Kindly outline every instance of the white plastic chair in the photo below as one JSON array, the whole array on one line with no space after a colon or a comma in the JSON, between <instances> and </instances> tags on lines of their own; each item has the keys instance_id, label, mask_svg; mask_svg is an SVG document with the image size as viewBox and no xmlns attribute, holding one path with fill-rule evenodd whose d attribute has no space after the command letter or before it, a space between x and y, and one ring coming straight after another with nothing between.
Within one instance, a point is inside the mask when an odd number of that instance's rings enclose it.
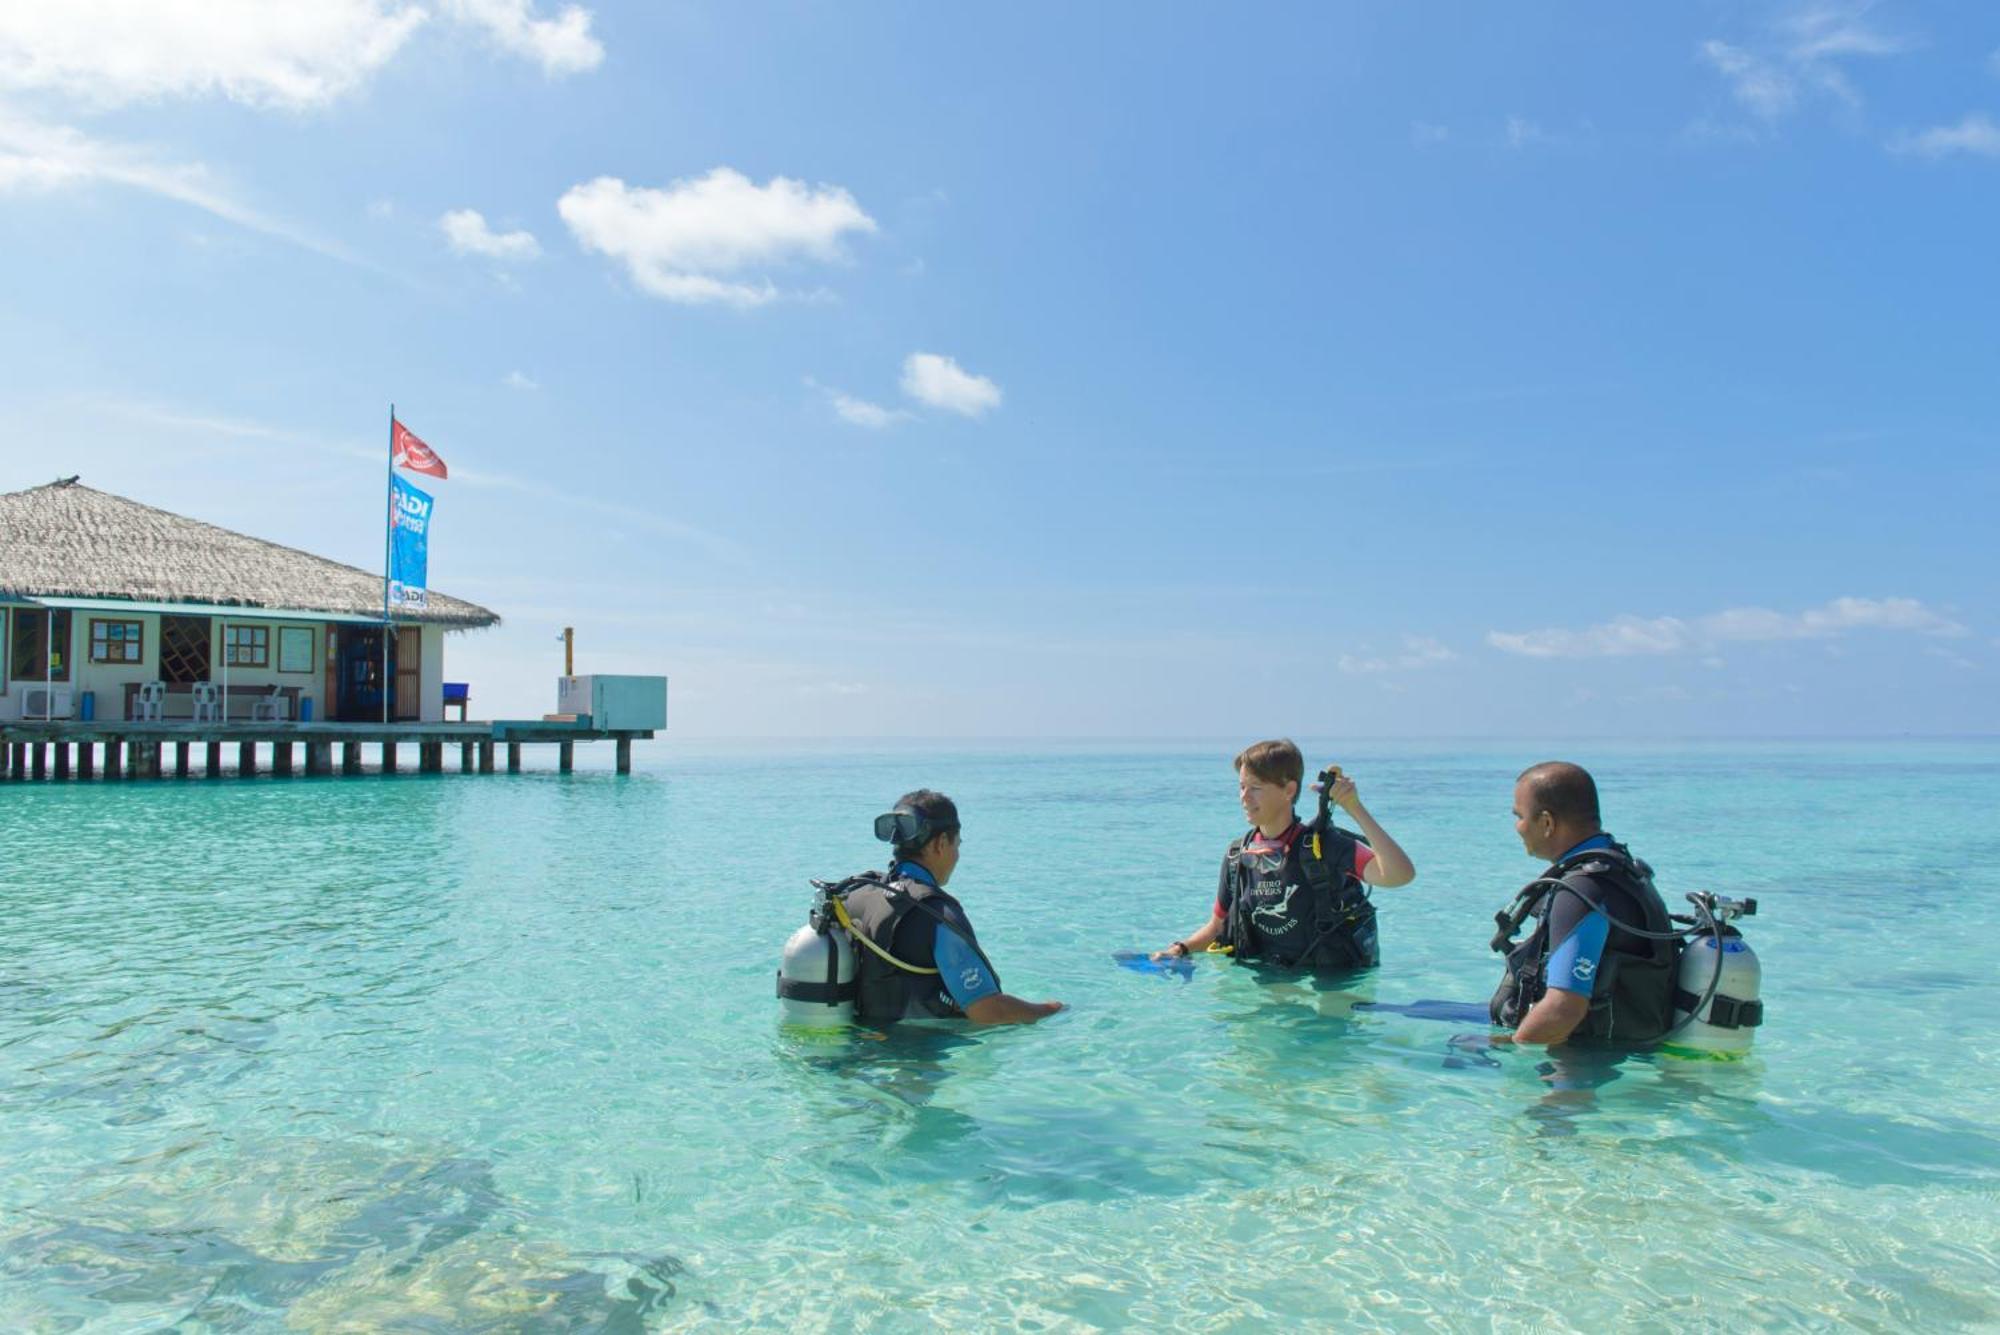
<instances>
[{"instance_id":1,"label":"white plastic chair","mask_svg":"<svg viewBox=\"0 0 2000 1335\"><path fill-rule=\"evenodd\" d=\"M157 682L140 684L136 695L137 721L163 721L164 714L165 684Z\"/></svg>"},{"instance_id":2,"label":"white plastic chair","mask_svg":"<svg viewBox=\"0 0 2000 1335\"><path fill-rule=\"evenodd\" d=\"M252 703L251 716L252 721L264 721L275 722L284 721L288 716L288 702L283 693L283 688L274 686L268 695L256 698Z\"/></svg>"},{"instance_id":3,"label":"white plastic chair","mask_svg":"<svg viewBox=\"0 0 2000 1335\"><path fill-rule=\"evenodd\" d=\"M198 722L222 722L220 687L214 683L194 683L191 688L193 708L193 721Z\"/></svg>"}]
</instances>

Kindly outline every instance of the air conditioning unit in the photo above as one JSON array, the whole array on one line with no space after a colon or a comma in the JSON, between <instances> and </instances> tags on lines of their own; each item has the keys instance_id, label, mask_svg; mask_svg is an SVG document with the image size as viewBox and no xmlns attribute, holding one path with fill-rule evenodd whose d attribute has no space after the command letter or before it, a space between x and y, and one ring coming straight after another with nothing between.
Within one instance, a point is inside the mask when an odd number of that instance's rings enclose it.
<instances>
[{"instance_id":1,"label":"air conditioning unit","mask_svg":"<svg viewBox=\"0 0 2000 1335\"><path fill-rule=\"evenodd\" d=\"M69 718L73 716L73 699L71 687L32 686L24 688L22 719L48 720L59 718Z\"/></svg>"},{"instance_id":2,"label":"air conditioning unit","mask_svg":"<svg viewBox=\"0 0 2000 1335\"><path fill-rule=\"evenodd\" d=\"M601 674L558 678L558 713L589 718L592 729L609 731L658 731L666 728L667 684L666 677L609 675Z\"/></svg>"}]
</instances>

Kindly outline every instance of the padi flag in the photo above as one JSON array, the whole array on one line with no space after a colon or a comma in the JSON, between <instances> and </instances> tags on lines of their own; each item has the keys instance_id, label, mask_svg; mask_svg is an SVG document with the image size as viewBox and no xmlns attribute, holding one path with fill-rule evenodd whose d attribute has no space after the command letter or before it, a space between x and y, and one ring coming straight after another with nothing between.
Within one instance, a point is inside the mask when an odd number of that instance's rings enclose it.
<instances>
[{"instance_id":1,"label":"padi flag","mask_svg":"<svg viewBox=\"0 0 2000 1335\"><path fill-rule=\"evenodd\" d=\"M428 532L434 508L434 498L396 476L392 483L390 520L391 546L388 597L391 607L422 609L427 606L427 554Z\"/></svg>"},{"instance_id":2,"label":"padi flag","mask_svg":"<svg viewBox=\"0 0 2000 1335\"><path fill-rule=\"evenodd\" d=\"M392 466L444 479L448 476L446 466L442 460L431 448L400 422L392 419Z\"/></svg>"}]
</instances>

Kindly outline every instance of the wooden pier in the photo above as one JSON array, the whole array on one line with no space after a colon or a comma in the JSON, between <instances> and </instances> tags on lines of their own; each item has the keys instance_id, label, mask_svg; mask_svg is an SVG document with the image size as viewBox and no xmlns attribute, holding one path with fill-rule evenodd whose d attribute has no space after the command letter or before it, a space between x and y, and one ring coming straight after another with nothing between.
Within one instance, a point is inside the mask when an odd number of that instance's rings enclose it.
<instances>
[{"instance_id":1,"label":"wooden pier","mask_svg":"<svg viewBox=\"0 0 2000 1335\"><path fill-rule=\"evenodd\" d=\"M617 773L630 774L632 740L653 738L652 730L599 730L584 720L573 722L530 720L488 722L373 724L321 723L51 722L25 720L0 722L0 780L185 778L256 775L265 756L270 774L320 776L365 774L363 747L377 748L376 774L397 774L409 755L418 774L444 773L450 749L457 748L456 768L464 774L495 774L499 750L504 747L506 773L520 773L523 745L556 745L559 772L572 772L576 744L607 740L615 742ZM235 764L224 766L231 747Z\"/></svg>"}]
</instances>

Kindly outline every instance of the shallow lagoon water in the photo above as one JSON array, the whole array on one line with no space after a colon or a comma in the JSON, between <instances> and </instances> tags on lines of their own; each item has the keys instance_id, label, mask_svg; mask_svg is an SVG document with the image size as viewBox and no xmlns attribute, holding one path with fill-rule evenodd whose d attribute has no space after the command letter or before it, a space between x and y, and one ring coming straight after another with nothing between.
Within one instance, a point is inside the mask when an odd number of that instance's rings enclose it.
<instances>
[{"instance_id":1,"label":"shallow lagoon water","mask_svg":"<svg viewBox=\"0 0 2000 1335\"><path fill-rule=\"evenodd\" d=\"M1229 746L658 747L639 772L1 787L0 811L0 1330L62 1331L1166 1328L1963 1328L2000 1326L2000 1061L2000 744L1952 743L1565 747L1601 775L1610 827L1657 867L1671 902L1693 887L1755 896L1769 1020L1749 1061L1568 1063L1511 1051L1483 1061L1448 1044L1468 1026L1354 1010L1355 1001L1483 1000L1496 978L1490 916L1532 872L1507 818L1511 775L1542 748L1373 743L1333 752L1421 868L1413 887L1380 893L1385 966L1356 982L1317 985L1203 960L1190 980L1119 967L1112 952L1172 940L1206 914L1221 848L1236 831ZM918 783L952 792L968 823L955 884L1011 991L1074 1008L1033 1029L825 1038L779 1032L771 993L778 948L808 907L808 880L878 862L868 818Z\"/></svg>"}]
</instances>

